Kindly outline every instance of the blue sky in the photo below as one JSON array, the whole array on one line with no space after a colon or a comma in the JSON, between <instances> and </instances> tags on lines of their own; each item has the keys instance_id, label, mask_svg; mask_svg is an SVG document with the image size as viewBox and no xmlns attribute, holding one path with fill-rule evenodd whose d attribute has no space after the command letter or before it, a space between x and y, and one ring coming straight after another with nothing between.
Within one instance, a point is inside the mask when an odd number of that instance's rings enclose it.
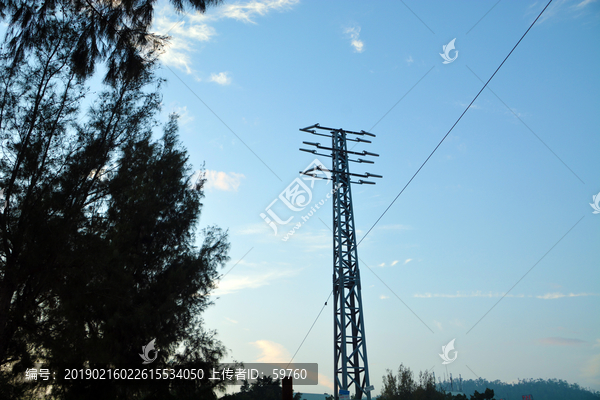
<instances>
[{"instance_id":1,"label":"blue sky","mask_svg":"<svg viewBox=\"0 0 600 400\"><path fill-rule=\"evenodd\" d=\"M309 210L292 211L278 199L270 210L291 223L278 226L277 234L260 216L315 158L298 150L304 140L327 143L297 129L314 124L375 133L373 144L356 147L380 154L374 165L352 165L352 172L370 172L385 176L374 186L353 186L353 197L361 263L362 291L371 382L379 392L386 369L396 370L401 362L413 369L507 382L528 378L557 378L600 390L600 214L593 214L592 197L600 192L599 77L600 1L554 1L418 175L369 234L365 235L462 113L546 4L526 1L437 2L256 0L249 2L226 2L202 15L174 13L167 3L158 3L154 30L171 35L171 44L162 56L162 75L169 80L164 90L164 113L180 112L180 134L196 170L204 163L208 179L201 226L216 224L230 230L231 259L214 294L215 305L205 314L205 322L229 348L228 360L251 362L288 362L296 351L332 290L332 211L328 201L285 241L285 235ZM293 361L319 363L320 385L295 388L303 392L333 393L333 303L331 299ZM325 199L330 186L318 181L310 189L311 205ZM454 338L457 360L442 366L441 348ZM454 62L443 64L442 47L455 38Z\"/></svg>"}]
</instances>

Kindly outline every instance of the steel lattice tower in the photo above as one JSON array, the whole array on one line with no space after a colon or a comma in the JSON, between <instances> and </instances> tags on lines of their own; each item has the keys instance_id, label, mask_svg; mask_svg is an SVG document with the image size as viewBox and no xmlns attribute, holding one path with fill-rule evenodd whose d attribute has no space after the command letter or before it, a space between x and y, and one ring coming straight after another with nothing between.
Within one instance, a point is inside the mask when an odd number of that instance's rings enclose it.
<instances>
[{"instance_id":1,"label":"steel lattice tower","mask_svg":"<svg viewBox=\"0 0 600 400\"><path fill-rule=\"evenodd\" d=\"M337 400L340 390L346 391L352 389L357 397L371 399L370 393L373 388L370 384L363 312L362 306L360 277L351 190L351 184L375 184L365 180L351 181L352 177L381 178L382 176L368 173L362 174L349 173L349 162L366 163L374 162L361 158L349 160L349 156L379 156L366 151L358 152L347 150L347 141L362 143L372 143L362 137L366 136L375 137L375 135L364 131L358 132L327 128L315 125L300 130L321 136L330 137L332 141L331 147L321 146L321 143L302 142L322 150L331 151L331 154L319 154L317 150L299 149L313 154L332 158L331 176L333 183L333 256L334 265L333 278L334 312L334 395ZM301 173L317 178L325 179L318 175L321 171L317 167L313 170L305 171ZM317 129L328 131L328 134L317 132ZM347 134L356 135L352 138L347 138Z\"/></svg>"}]
</instances>

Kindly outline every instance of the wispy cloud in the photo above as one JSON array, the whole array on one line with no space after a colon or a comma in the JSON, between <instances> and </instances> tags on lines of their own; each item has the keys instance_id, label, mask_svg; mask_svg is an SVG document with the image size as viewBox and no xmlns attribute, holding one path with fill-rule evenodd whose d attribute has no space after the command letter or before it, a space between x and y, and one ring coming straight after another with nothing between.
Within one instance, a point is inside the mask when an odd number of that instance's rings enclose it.
<instances>
[{"instance_id":1,"label":"wispy cloud","mask_svg":"<svg viewBox=\"0 0 600 400\"><path fill-rule=\"evenodd\" d=\"M544 295L538 296L536 296L537 298L547 300L557 299L567 297L579 297L596 296L600 295L600 294L592 293L573 293L565 294L558 292L554 292L556 293L548 293Z\"/></svg>"},{"instance_id":2,"label":"wispy cloud","mask_svg":"<svg viewBox=\"0 0 600 400\"><path fill-rule=\"evenodd\" d=\"M299 2L299 0L265 0L261 1L252 1L245 3L237 3L224 5L218 9L217 14L220 18L229 18L248 23L256 24L254 20L257 16L263 16L272 11L286 11Z\"/></svg>"},{"instance_id":3,"label":"wispy cloud","mask_svg":"<svg viewBox=\"0 0 600 400\"><path fill-rule=\"evenodd\" d=\"M379 296L380 297L378 298L382 300L389 299L389 296L383 295L383 294Z\"/></svg>"},{"instance_id":4,"label":"wispy cloud","mask_svg":"<svg viewBox=\"0 0 600 400\"><path fill-rule=\"evenodd\" d=\"M408 225L398 224L392 224L388 225L383 225L378 227L377 229L382 230L410 230L413 228L412 227Z\"/></svg>"},{"instance_id":5,"label":"wispy cloud","mask_svg":"<svg viewBox=\"0 0 600 400\"><path fill-rule=\"evenodd\" d=\"M409 65L413 63L414 61L411 55L409 55L409 56L406 60L406 61Z\"/></svg>"},{"instance_id":6,"label":"wispy cloud","mask_svg":"<svg viewBox=\"0 0 600 400\"><path fill-rule=\"evenodd\" d=\"M231 83L231 79L227 72L220 72L222 73L215 74L215 73L211 74L210 81L217 83L221 85L227 85Z\"/></svg>"},{"instance_id":7,"label":"wispy cloud","mask_svg":"<svg viewBox=\"0 0 600 400\"><path fill-rule=\"evenodd\" d=\"M393 260L389 265L389 266L393 266L397 265L400 261L398 260ZM377 264L376 267L384 267L388 266L384 261L383 263ZM412 261L412 259L408 259L403 263L406 264L411 261Z\"/></svg>"},{"instance_id":8,"label":"wispy cloud","mask_svg":"<svg viewBox=\"0 0 600 400\"><path fill-rule=\"evenodd\" d=\"M454 294L434 293L429 293L415 294L414 297L419 298L463 298L478 297L497 298L501 297L522 298L528 297L529 298L536 298L546 300L558 299L565 297L573 297L596 296L600 295L600 294L590 293L569 294L555 293L533 296L535 295L513 294L506 294L503 292L487 292L475 291L470 293L462 292L458 292Z\"/></svg>"},{"instance_id":9,"label":"wispy cloud","mask_svg":"<svg viewBox=\"0 0 600 400\"><path fill-rule=\"evenodd\" d=\"M236 230L235 233L241 235L261 235L268 234L273 235L273 231L271 229L266 223L262 222L256 222L258 223L244 225L244 226Z\"/></svg>"},{"instance_id":10,"label":"wispy cloud","mask_svg":"<svg viewBox=\"0 0 600 400\"><path fill-rule=\"evenodd\" d=\"M413 260L414 259L409 258L404 261L404 265L405 265Z\"/></svg>"},{"instance_id":11,"label":"wispy cloud","mask_svg":"<svg viewBox=\"0 0 600 400\"><path fill-rule=\"evenodd\" d=\"M247 23L256 24L256 18L264 16L272 11L288 11L300 0L256 0L243 3L236 3L217 6L208 9L206 13L202 14L198 12L182 16L166 6L157 13L152 30L158 34L170 36L170 40L160 57L162 63L182 70L189 74L195 74L190 56L196 49L196 44L210 42L217 34L216 28L209 25L222 19L231 19Z\"/></svg>"},{"instance_id":12,"label":"wispy cloud","mask_svg":"<svg viewBox=\"0 0 600 400\"><path fill-rule=\"evenodd\" d=\"M559 346L570 346L586 344L588 342L578 339L567 338L561 337L548 337L544 338L538 339L538 342L544 345Z\"/></svg>"},{"instance_id":13,"label":"wispy cloud","mask_svg":"<svg viewBox=\"0 0 600 400\"><path fill-rule=\"evenodd\" d=\"M574 8L579 9L581 9L592 3L596 2L598 0L584 0L574 6Z\"/></svg>"},{"instance_id":14,"label":"wispy cloud","mask_svg":"<svg viewBox=\"0 0 600 400\"><path fill-rule=\"evenodd\" d=\"M419 298L458 298L481 297L486 297L490 298L501 297L526 297L523 295L514 295L510 294L506 295L503 293L494 293L490 292L486 293L479 291L468 293L464 293L458 292L455 294L431 293L415 294L414 297Z\"/></svg>"},{"instance_id":15,"label":"wispy cloud","mask_svg":"<svg viewBox=\"0 0 600 400\"><path fill-rule=\"evenodd\" d=\"M271 284L271 283L280 279L288 278L295 275L298 272L291 270L274 270L270 271L245 275L233 275L229 274L223 281L219 282L216 289L212 294L214 296L219 296L247 289L254 289Z\"/></svg>"},{"instance_id":16,"label":"wispy cloud","mask_svg":"<svg viewBox=\"0 0 600 400\"><path fill-rule=\"evenodd\" d=\"M355 52L360 53L364 52L364 43L363 41L359 39L361 29L360 25L355 27L350 27L345 29L344 32L350 39L350 43L352 47L353 47Z\"/></svg>"},{"instance_id":17,"label":"wispy cloud","mask_svg":"<svg viewBox=\"0 0 600 400\"><path fill-rule=\"evenodd\" d=\"M304 252L310 252L328 249L331 247L331 231L324 229L312 229L304 225L301 230L297 230L285 243L294 243L301 246ZM287 225L281 236L285 236L293 227L293 225L299 220L295 219ZM282 239L279 235L277 240L281 243Z\"/></svg>"},{"instance_id":18,"label":"wispy cloud","mask_svg":"<svg viewBox=\"0 0 600 400\"><path fill-rule=\"evenodd\" d=\"M597 0L555 0L546 10L537 23L542 23L554 17L569 17L576 18L589 10L593 10L594 9L588 6L596 2ZM531 14L537 15L543 6L539 6L535 7L537 3L534 3L527 12Z\"/></svg>"}]
</instances>

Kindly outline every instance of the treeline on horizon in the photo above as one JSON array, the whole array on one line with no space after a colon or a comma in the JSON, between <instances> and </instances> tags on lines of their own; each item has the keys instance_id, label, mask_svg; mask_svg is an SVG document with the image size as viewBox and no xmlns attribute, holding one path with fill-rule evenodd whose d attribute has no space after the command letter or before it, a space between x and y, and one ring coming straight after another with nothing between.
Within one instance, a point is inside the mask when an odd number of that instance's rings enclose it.
<instances>
[{"instance_id":1,"label":"treeline on horizon","mask_svg":"<svg viewBox=\"0 0 600 400\"><path fill-rule=\"evenodd\" d=\"M561 400L565 399L574 400L587 400L600 399L600 392L582 387L576 383L570 385L567 381L558 379L528 379L520 380L516 383L507 383L499 380L491 381L481 378L474 380L462 380L462 386L463 392L469 397L474 391L483 392L488 388L494 391L496 400L521 400L523 395L533 395L533 400ZM444 382L441 386L447 390L447 383L449 387L449 382Z\"/></svg>"},{"instance_id":2,"label":"treeline on horizon","mask_svg":"<svg viewBox=\"0 0 600 400\"><path fill-rule=\"evenodd\" d=\"M481 378L474 380L467 379L460 382L454 379L454 387L451 388L450 382L446 380L436 382L435 377L431 371L420 371L417 376L410 368L401 363L396 373L388 369L382 379L382 385L377 400L502 400L522 400L524 395L531 395L534 400L587 400L600 399L600 392L584 388L577 384L569 384L566 380L552 379L547 380L541 379L529 379L519 380L515 383L507 383L499 380L491 381Z\"/></svg>"}]
</instances>

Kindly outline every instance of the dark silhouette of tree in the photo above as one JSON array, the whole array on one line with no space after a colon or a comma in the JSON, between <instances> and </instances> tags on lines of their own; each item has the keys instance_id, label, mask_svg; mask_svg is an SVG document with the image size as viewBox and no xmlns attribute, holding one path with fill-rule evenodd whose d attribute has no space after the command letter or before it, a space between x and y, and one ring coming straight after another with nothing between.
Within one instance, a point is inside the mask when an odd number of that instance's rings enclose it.
<instances>
[{"instance_id":1,"label":"dark silhouette of tree","mask_svg":"<svg viewBox=\"0 0 600 400\"><path fill-rule=\"evenodd\" d=\"M419 384L412 393L412 398L416 400L435 399L442 399L446 397L439 391L437 389L434 377L432 373L428 371L422 372L422 370L419 374Z\"/></svg>"},{"instance_id":2,"label":"dark silhouette of tree","mask_svg":"<svg viewBox=\"0 0 600 400\"><path fill-rule=\"evenodd\" d=\"M486 388L484 393L480 393L476 390L473 395L470 396L470 400L494 400L494 391L488 388Z\"/></svg>"},{"instance_id":3,"label":"dark silhouette of tree","mask_svg":"<svg viewBox=\"0 0 600 400\"><path fill-rule=\"evenodd\" d=\"M153 22L154 0L24 0L18 1L0 1L0 15L9 25L7 37L14 60L21 60L28 50L35 48L37 42L50 32L52 23L58 16L68 19L78 34L70 60L74 72L80 77L87 77L91 75L97 62L105 60L108 70L106 81L113 83L119 79L130 79L139 77L148 61L152 59L165 43L166 37L155 34L149 31ZM207 6L218 4L221 0L170 0L177 11L182 12L187 8L195 11L204 12Z\"/></svg>"},{"instance_id":4,"label":"dark silhouette of tree","mask_svg":"<svg viewBox=\"0 0 600 400\"><path fill-rule=\"evenodd\" d=\"M387 370L387 374L383 378L383 386L378 400L466 400L466 396L454 396L438 388L435 382L433 374L428 371L419 373L419 379L418 383L414 380L413 372L402 364L398 368L398 374L394 375L391 370Z\"/></svg>"},{"instance_id":5,"label":"dark silhouette of tree","mask_svg":"<svg viewBox=\"0 0 600 400\"><path fill-rule=\"evenodd\" d=\"M191 183L186 151L178 144L176 117L172 115L159 140L153 140L161 98L158 93L161 84L153 75L149 64L135 80L117 80L98 95L86 115L81 111L81 103L90 96L72 58L81 37L78 23L60 17L44 21L44 34L23 49L23 56L16 58L9 48L0 52L0 223L0 398L15 398L24 390L34 390L30 383L20 384L25 370L40 360L54 372L66 365L75 368L141 367L140 349L154 338L159 352L153 368L202 368L214 365L225 353L214 332L203 329L201 314L210 304L208 295L217 277L217 268L227 262L227 234L214 226L202 231L203 243L196 245L204 179ZM214 398L215 385L208 381L144 383L124 385L114 381L57 381L52 384L53 395L62 398L143 398L151 393L156 398Z\"/></svg>"},{"instance_id":6,"label":"dark silhouette of tree","mask_svg":"<svg viewBox=\"0 0 600 400\"><path fill-rule=\"evenodd\" d=\"M383 378L383 386L380 397L381 400L387 400L408 399L412 398L412 394L417 387L417 384L414 380L413 374L409 367L406 367L401 363L396 377L391 370L387 370L387 374Z\"/></svg>"}]
</instances>

